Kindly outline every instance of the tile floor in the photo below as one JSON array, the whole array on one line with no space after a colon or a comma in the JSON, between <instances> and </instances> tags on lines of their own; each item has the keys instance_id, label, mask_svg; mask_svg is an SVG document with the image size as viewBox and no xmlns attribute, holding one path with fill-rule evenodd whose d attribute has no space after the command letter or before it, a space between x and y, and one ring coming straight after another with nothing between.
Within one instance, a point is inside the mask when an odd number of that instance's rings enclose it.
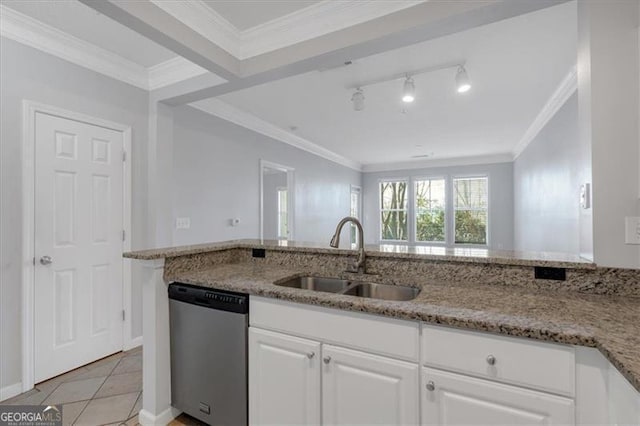
<instances>
[{"instance_id":1,"label":"tile floor","mask_svg":"<svg viewBox=\"0 0 640 426\"><path fill-rule=\"evenodd\" d=\"M100 425L122 425L131 426L138 425L138 414L142 401L142 348L138 347L126 352L118 353L36 385L35 389L2 402L1 404L45 404L50 405L63 404L63 424L95 426ZM182 415L172 422L170 426L191 425L203 425L198 420Z\"/></svg>"}]
</instances>

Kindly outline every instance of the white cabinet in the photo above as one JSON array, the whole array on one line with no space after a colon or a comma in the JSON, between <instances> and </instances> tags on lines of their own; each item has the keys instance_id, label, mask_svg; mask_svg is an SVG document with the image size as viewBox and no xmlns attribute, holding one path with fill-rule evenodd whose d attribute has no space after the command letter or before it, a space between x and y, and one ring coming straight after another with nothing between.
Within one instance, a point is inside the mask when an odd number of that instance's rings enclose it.
<instances>
[{"instance_id":1,"label":"white cabinet","mask_svg":"<svg viewBox=\"0 0 640 426\"><path fill-rule=\"evenodd\" d=\"M322 413L323 423L332 425L373 424L396 425L417 424L419 419L418 384L419 376L418 365L402 361L329 345L323 345L322 354L323 358L322 393Z\"/></svg>"},{"instance_id":2,"label":"white cabinet","mask_svg":"<svg viewBox=\"0 0 640 426\"><path fill-rule=\"evenodd\" d=\"M253 328L249 328L249 413L250 425L296 424L297 425L320 424L321 382L321 346L319 342Z\"/></svg>"},{"instance_id":3,"label":"white cabinet","mask_svg":"<svg viewBox=\"0 0 640 426\"><path fill-rule=\"evenodd\" d=\"M574 404L572 399L458 374L423 367L422 381L424 389L422 401L422 424L427 425L566 425L574 424Z\"/></svg>"}]
</instances>

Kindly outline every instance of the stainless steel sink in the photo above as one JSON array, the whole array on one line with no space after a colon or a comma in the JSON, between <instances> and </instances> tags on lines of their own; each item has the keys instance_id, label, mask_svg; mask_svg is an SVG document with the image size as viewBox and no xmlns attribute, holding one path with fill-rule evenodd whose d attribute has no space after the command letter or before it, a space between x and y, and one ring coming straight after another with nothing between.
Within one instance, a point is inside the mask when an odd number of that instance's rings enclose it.
<instances>
[{"instance_id":1,"label":"stainless steel sink","mask_svg":"<svg viewBox=\"0 0 640 426\"><path fill-rule=\"evenodd\" d=\"M406 301L414 299L419 294L420 290L416 288L406 286L378 284L374 283L362 282L354 285L345 290L342 294L370 298L395 301Z\"/></svg>"},{"instance_id":2,"label":"stainless steel sink","mask_svg":"<svg viewBox=\"0 0 640 426\"><path fill-rule=\"evenodd\" d=\"M352 296L395 301L408 301L413 299L419 294L420 290L416 288L412 287L397 285L391 285L341 279L302 276L275 284L279 286L348 295Z\"/></svg>"},{"instance_id":3,"label":"stainless steel sink","mask_svg":"<svg viewBox=\"0 0 640 426\"><path fill-rule=\"evenodd\" d=\"M297 277L284 282L276 284L277 285L287 287L304 289L324 292L337 293L347 288L351 282L348 280L329 278L310 277Z\"/></svg>"}]
</instances>

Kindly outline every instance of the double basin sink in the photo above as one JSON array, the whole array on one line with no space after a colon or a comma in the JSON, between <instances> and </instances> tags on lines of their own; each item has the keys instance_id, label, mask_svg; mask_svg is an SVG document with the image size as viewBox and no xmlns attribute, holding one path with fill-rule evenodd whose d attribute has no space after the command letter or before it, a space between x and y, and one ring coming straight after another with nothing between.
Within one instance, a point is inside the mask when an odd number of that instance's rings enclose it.
<instances>
[{"instance_id":1,"label":"double basin sink","mask_svg":"<svg viewBox=\"0 0 640 426\"><path fill-rule=\"evenodd\" d=\"M361 281L330 278L325 278L304 276L290 279L286 281L275 284L284 287L304 289L314 291L325 292L391 301L408 301L413 299L419 294L420 290L416 288L406 286L381 284Z\"/></svg>"}]
</instances>

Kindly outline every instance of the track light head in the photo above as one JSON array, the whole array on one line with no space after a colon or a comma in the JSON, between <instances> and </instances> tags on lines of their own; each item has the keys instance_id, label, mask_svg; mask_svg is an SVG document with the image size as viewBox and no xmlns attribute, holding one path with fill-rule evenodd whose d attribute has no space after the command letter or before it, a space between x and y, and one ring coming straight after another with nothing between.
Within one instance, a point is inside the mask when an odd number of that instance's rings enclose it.
<instances>
[{"instance_id":1,"label":"track light head","mask_svg":"<svg viewBox=\"0 0 640 426\"><path fill-rule=\"evenodd\" d=\"M403 88L403 92L402 101L406 103L410 103L414 101L415 99L415 87L413 79L411 77L407 76L404 83Z\"/></svg>"},{"instance_id":2,"label":"track light head","mask_svg":"<svg viewBox=\"0 0 640 426\"><path fill-rule=\"evenodd\" d=\"M363 90L359 87L353 94L351 98L351 100L353 104L353 109L356 111L362 111L364 108L364 102L365 98Z\"/></svg>"},{"instance_id":3,"label":"track light head","mask_svg":"<svg viewBox=\"0 0 640 426\"><path fill-rule=\"evenodd\" d=\"M465 93L471 89L471 84L466 70L463 66L459 66L455 77L456 85L456 89L458 93Z\"/></svg>"}]
</instances>

